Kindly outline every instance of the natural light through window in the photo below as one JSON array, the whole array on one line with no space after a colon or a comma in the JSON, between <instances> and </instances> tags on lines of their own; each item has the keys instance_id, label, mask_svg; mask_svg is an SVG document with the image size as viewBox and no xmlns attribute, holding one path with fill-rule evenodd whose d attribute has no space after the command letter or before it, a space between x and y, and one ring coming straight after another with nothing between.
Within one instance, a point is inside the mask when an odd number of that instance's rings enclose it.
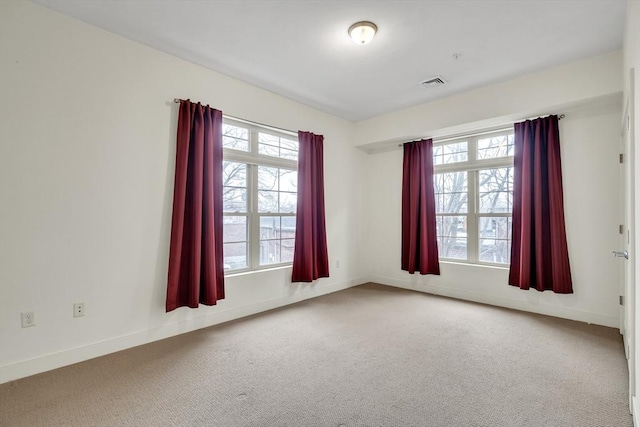
<instances>
[{"instance_id":1,"label":"natural light through window","mask_svg":"<svg viewBox=\"0 0 640 427\"><path fill-rule=\"evenodd\" d=\"M297 136L263 127L225 119L223 130L224 160L223 174L224 198L223 206L224 214L224 229L223 236L225 271L244 271L292 263L296 223L297 189L297 167L298 147Z\"/></svg>"},{"instance_id":2,"label":"natural light through window","mask_svg":"<svg viewBox=\"0 0 640 427\"><path fill-rule=\"evenodd\" d=\"M514 143L513 132L509 130L460 139L434 143L434 188L435 192L438 247L440 258L475 263L504 265L510 262L511 233L511 215L513 204L513 161Z\"/></svg>"}]
</instances>

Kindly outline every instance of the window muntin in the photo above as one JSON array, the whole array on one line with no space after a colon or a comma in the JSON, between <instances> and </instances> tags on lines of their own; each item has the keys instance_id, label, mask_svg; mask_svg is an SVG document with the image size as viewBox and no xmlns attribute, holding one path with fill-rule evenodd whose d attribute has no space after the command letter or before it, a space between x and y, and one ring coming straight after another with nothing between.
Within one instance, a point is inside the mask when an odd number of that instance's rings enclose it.
<instances>
[{"instance_id":1,"label":"window muntin","mask_svg":"<svg viewBox=\"0 0 640 427\"><path fill-rule=\"evenodd\" d=\"M511 214L513 207L513 134L510 130L475 136L434 144L434 187L436 206L437 238L440 258L473 263L503 265L510 263L511 233ZM442 154L448 152L449 158ZM442 148L452 146L457 148Z\"/></svg>"},{"instance_id":2,"label":"window muntin","mask_svg":"<svg viewBox=\"0 0 640 427\"><path fill-rule=\"evenodd\" d=\"M257 269L292 263L296 221L295 215L297 204L297 136L285 134L255 125L225 119L224 123L227 140L233 139L235 146L224 145L223 184L224 228L223 235L225 270L233 272ZM243 151L241 141L246 136L247 149Z\"/></svg>"}]
</instances>

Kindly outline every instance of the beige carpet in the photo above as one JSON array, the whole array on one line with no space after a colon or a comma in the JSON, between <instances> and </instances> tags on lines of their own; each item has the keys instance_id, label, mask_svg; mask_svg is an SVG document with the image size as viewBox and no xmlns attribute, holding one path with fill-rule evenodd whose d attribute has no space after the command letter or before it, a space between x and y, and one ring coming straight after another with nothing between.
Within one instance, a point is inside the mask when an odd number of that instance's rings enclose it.
<instances>
[{"instance_id":1,"label":"beige carpet","mask_svg":"<svg viewBox=\"0 0 640 427\"><path fill-rule=\"evenodd\" d=\"M0 386L0 426L454 426L633 426L628 410L627 367L618 330L368 284L270 312L135 348Z\"/></svg>"}]
</instances>

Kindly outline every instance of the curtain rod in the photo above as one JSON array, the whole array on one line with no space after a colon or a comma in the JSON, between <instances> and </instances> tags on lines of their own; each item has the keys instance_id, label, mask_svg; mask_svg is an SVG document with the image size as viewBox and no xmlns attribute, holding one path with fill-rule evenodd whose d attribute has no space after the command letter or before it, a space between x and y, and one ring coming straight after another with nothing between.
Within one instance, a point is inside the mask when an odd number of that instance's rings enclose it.
<instances>
[{"instance_id":1,"label":"curtain rod","mask_svg":"<svg viewBox=\"0 0 640 427\"><path fill-rule=\"evenodd\" d=\"M223 113L223 118L226 118L242 122L248 124L254 125L274 130L291 134L297 136L299 131L295 131L264 124L232 116ZM182 100L178 98L174 98L173 101L175 103L180 103Z\"/></svg>"},{"instance_id":2,"label":"curtain rod","mask_svg":"<svg viewBox=\"0 0 640 427\"><path fill-rule=\"evenodd\" d=\"M498 132L510 129L511 127L505 127L503 128L489 129L485 131L475 132L474 133L462 134L455 136L446 136L439 138L433 138L433 142L436 143L442 142L469 137L478 136L484 134ZM558 115L558 120L565 118L565 114ZM403 147L404 143L400 143L397 147ZM412 142L417 141L417 139L416 139L407 142ZM529 118L525 120L530 120Z\"/></svg>"}]
</instances>

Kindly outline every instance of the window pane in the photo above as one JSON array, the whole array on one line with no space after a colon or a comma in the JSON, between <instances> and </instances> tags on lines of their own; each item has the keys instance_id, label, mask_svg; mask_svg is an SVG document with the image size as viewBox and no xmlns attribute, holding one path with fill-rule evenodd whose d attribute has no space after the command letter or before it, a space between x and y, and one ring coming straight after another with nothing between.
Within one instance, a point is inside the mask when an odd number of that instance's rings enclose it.
<instances>
[{"instance_id":1,"label":"window pane","mask_svg":"<svg viewBox=\"0 0 640 427\"><path fill-rule=\"evenodd\" d=\"M280 237L281 221L279 216L261 216L260 219L260 240L278 239Z\"/></svg>"},{"instance_id":2,"label":"window pane","mask_svg":"<svg viewBox=\"0 0 640 427\"><path fill-rule=\"evenodd\" d=\"M442 160L443 146L439 145L437 146L433 146L432 150L433 152L433 157L434 165L441 164Z\"/></svg>"},{"instance_id":3,"label":"window pane","mask_svg":"<svg viewBox=\"0 0 640 427\"><path fill-rule=\"evenodd\" d=\"M436 213L442 213L444 208L444 198L443 194L436 193L435 196L436 209Z\"/></svg>"},{"instance_id":4,"label":"window pane","mask_svg":"<svg viewBox=\"0 0 640 427\"><path fill-rule=\"evenodd\" d=\"M465 140L464 142L459 142L434 146L433 149L433 153L434 165L454 163L463 162L468 160L468 144Z\"/></svg>"},{"instance_id":5,"label":"window pane","mask_svg":"<svg viewBox=\"0 0 640 427\"><path fill-rule=\"evenodd\" d=\"M467 188L467 171L461 172L455 172L434 174L434 178L435 192L438 193L463 192L466 192Z\"/></svg>"},{"instance_id":6,"label":"window pane","mask_svg":"<svg viewBox=\"0 0 640 427\"><path fill-rule=\"evenodd\" d=\"M279 216L260 217L260 264L262 265L278 263L280 262L280 246L281 224L281 220Z\"/></svg>"},{"instance_id":7,"label":"window pane","mask_svg":"<svg viewBox=\"0 0 640 427\"><path fill-rule=\"evenodd\" d=\"M457 238L453 243L450 239L443 237L438 237L439 256L443 258L447 258L465 260L467 259L467 238Z\"/></svg>"},{"instance_id":8,"label":"window pane","mask_svg":"<svg viewBox=\"0 0 640 427\"><path fill-rule=\"evenodd\" d=\"M281 262L280 259L280 240L268 240L266 241L260 241L260 265L276 264Z\"/></svg>"},{"instance_id":9,"label":"window pane","mask_svg":"<svg viewBox=\"0 0 640 427\"><path fill-rule=\"evenodd\" d=\"M511 213L513 205L513 167L507 167L503 168L487 169L479 171L479 213Z\"/></svg>"},{"instance_id":10,"label":"window pane","mask_svg":"<svg viewBox=\"0 0 640 427\"><path fill-rule=\"evenodd\" d=\"M227 243L232 242L247 242L247 216L226 216L226 214L223 218L223 242Z\"/></svg>"},{"instance_id":11,"label":"window pane","mask_svg":"<svg viewBox=\"0 0 640 427\"><path fill-rule=\"evenodd\" d=\"M467 259L467 227L466 216L437 216L437 226L438 246L439 256L444 258Z\"/></svg>"},{"instance_id":12,"label":"window pane","mask_svg":"<svg viewBox=\"0 0 640 427\"><path fill-rule=\"evenodd\" d=\"M281 262L292 262L293 260L294 244L294 239L282 239L281 242Z\"/></svg>"},{"instance_id":13,"label":"window pane","mask_svg":"<svg viewBox=\"0 0 640 427\"><path fill-rule=\"evenodd\" d=\"M277 213L279 208L279 193L276 191L258 191L258 211L261 212Z\"/></svg>"},{"instance_id":14,"label":"window pane","mask_svg":"<svg viewBox=\"0 0 640 427\"><path fill-rule=\"evenodd\" d=\"M298 153L297 151L289 150L281 148L280 153L280 157L293 160L297 160L298 158Z\"/></svg>"},{"instance_id":15,"label":"window pane","mask_svg":"<svg viewBox=\"0 0 640 427\"><path fill-rule=\"evenodd\" d=\"M225 148L243 151L249 151L249 145L248 141L240 139L223 136L223 148Z\"/></svg>"},{"instance_id":16,"label":"window pane","mask_svg":"<svg viewBox=\"0 0 640 427\"><path fill-rule=\"evenodd\" d=\"M223 212L246 212L246 201L247 197L246 192L247 190L243 188L223 187Z\"/></svg>"},{"instance_id":17,"label":"window pane","mask_svg":"<svg viewBox=\"0 0 640 427\"><path fill-rule=\"evenodd\" d=\"M243 163L229 162L225 161L223 165L223 210L226 212L246 212L247 207L246 203L247 199L246 181L247 171L247 165Z\"/></svg>"},{"instance_id":18,"label":"window pane","mask_svg":"<svg viewBox=\"0 0 640 427\"><path fill-rule=\"evenodd\" d=\"M292 150L297 152L298 150L298 141L282 138L280 139L281 147L284 149Z\"/></svg>"},{"instance_id":19,"label":"window pane","mask_svg":"<svg viewBox=\"0 0 640 427\"><path fill-rule=\"evenodd\" d=\"M477 159L486 159L513 156L514 146L514 134L503 135L486 138L478 140L477 151Z\"/></svg>"},{"instance_id":20,"label":"window pane","mask_svg":"<svg viewBox=\"0 0 640 427\"><path fill-rule=\"evenodd\" d=\"M265 155L295 160L298 158L298 142L292 139L282 138L278 136L261 132L258 135L259 153Z\"/></svg>"},{"instance_id":21,"label":"window pane","mask_svg":"<svg viewBox=\"0 0 640 427\"><path fill-rule=\"evenodd\" d=\"M434 175L434 181L436 204L436 212L441 213L466 213L468 208L467 205L467 172L453 172L451 173L442 173Z\"/></svg>"},{"instance_id":22,"label":"window pane","mask_svg":"<svg viewBox=\"0 0 640 427\"><path fill-rule=\"evenodd\" d=\"M278 191L278 185L279 169L275 168L262 166L258 166L258 190L271 190Z\"/></svg>"},{"instance_id":23,"label":"window pane","mask_svg":"<svg viewBox=\"0 0 640 427\"><path fill-rule=\"evenodd\" d=\"M258 171L259 205L259 212L274 212L295 213L297 202L296 186L297 188L297 171L269 167L259 166Z\"/></svg>"},{"instance_id":24,"label":"window pane","mask_svg":"<svg viewBox=\"0 0 640 427\"><path fill-rule=\"evenodd\" d=\"M443 203L441 207L443 209L439 213L467 213L467 192L463 193L455 193L443 194Z\"/></svg>"},{"instance_id":25,"label":"window pane","mask_svg":"<svg viewBox=\"0 0 640 427\"><path fill-rule=\"evenodd\" d=\"M223 232L224 270L230 270L241 269L247 267L247 216L223 216Z\"/></svg>"},{"instance_id":26,"label":"window pane","mask_svg":"<svg viewBox=\"0 0 640 427\"><path fill-rule=\"evenodd\" d=\"M510 193L500 192L494 192L490 193L480 193L480 208L479 212L484 213L510 213L512 210L512 198Z\"/></svg>"},{"instance_id":27,"label":"window pane","mask_svg":"<svg viewBox=\"0 0 640 427\"><path fill-rule=\"evenodd\" d=\"M258 135L259 149L259 153L262 154L276 157L280 157L280 138L277 136L265 133L260 132Z\"/></svg>"},{"instance_id":28,"label":"window pane","mask_svg":"<svg viewBox=\"0 0 640 427\"><path fill-rule=\"evenodd\" d=\"M296 222L296 216L282 216L281 219L281 234L282 238L295 238Z\"/></svg>"},{"instance_id":29,"label":"window pane","mask_svg":"<svg viewBox=\"0 0 640 427\"><path fill-rule=\"evenodd\" d=\"M284 213L295 213L297 205L297 194L295 193L281 192L280 195L279 212Z\"/></svg>"},{"instance_id":30,"label":"window pane","mask_svg":"<svg viewBox=\"0 0 640 427\"><path fill-rule=\"evenodd\" d=\"M270 145L263 144L259 144L259 154L261 154L275 157L279 157L279 147Z\"/></svg>"},{"instance_id":31,"label":"window pane","mask_svg":"<svg viewBox=\"0 0 640 427\"><path fill-rule=\"evenodd\" d=\"M511 239L512 225L512 221L511 217L480 217L478 230L480 238Z\"/></svg>"},{"instance_id":32,"label":"window pane","mask_svg":"<svg viewBox=\"0 0 640 427\"><path fill-rule=\"evenodd\" d=\"M246 241L241 243L223 243L224 259L224 270L233 270L245 268L247 267L247 245Z\"/></svg>"},{"instance_id":33,"label":"window pane","mask_svg":"<svg viewBox=\"0 0 640 427\"><path fill-rule=\"evenodd\" d=\"M246 177L247 165L243 163L240 163L224 161L223 164L223 186L240 187L246 188Z\"/></svg>"},{"instance_id":34,"label":"window pane","mask_svg":"<svg viewBox=\"0 0 640 427\"><path fill-rule=\"evenodd\" d=\"M278 136L269 134L267 133L259 132L258 137L259 143L262 144L267 144L275 146L279 146L280 144L280 139Z\"/></svg>"},{"instance_id":35,"label":"window pane","mask_svg":"<svg viewBox=\"0 0 640 427\"><path fill-rule=\"evenodd\" d=\"M233 125L227 124L223 124L223 135L225 136L247 140L249 134L248 129L241 127Z\"/></svg>"},{"instance_id":36,"label":"window pane","mask_svg":"<svg viewBox=\"0 0 640 427\"><path fill-rule=\"evenodd\" d=\"M260 219L260 264L264 265L289 262L293 261L293 252L295 232L295 217L291 216L262 216Z\"/></svg>"},{"instance_id":37,"label":"window pane","mask_svg":"<svg viewBox=\"0 0 640 427\"><path fill-rule=\"evenodd\" d=\"M297 171L284 169L280 169L280 174L279 189L280 191L295 192L297 191Z\"/></svg>"},{"instance_id":38,"label":"window pane","mask_svg":"<svg viewBox=\"0 0 640 427\"><path fill-rule=\"evenodd\" d=\"M287 229L295 231L296 225L296 217L294 216L283 216L281 217L282 227L283 229Z\"/></svg>"},{"instance_id":39,"label":"window pane","mask_svg":"<svg viewBox=\"0 0 640 427\"><path fill-rule=\"evenodd\" d=\"M249 145L248 138L249 134L248 129L235 126L227 124L223 124L223 147L225 148L238 150L245 151L249 151Z\"/></svg>"},{"instance_id":40,"label":"window pane","mask_svg":"<svg viewBox=\"0 0 640 427\"><path fill-rule=\"evenodd\" d=\"M493 239L480 239L480 261L486 262L508 264L510 260L511 241L507 240Z\"/></svg>"},{"instance_id":41,"label":"window pane","mask_svg":"<svg viewBox=\"0 0 640 427\"><path fill-rule=\"evenodd\" d=\"M479 259L484 262L499 263L509 263L510 258L512 221L511 217L481 217L479 220L479 248L480 252Z\"/></svg>"}]
</instances>

